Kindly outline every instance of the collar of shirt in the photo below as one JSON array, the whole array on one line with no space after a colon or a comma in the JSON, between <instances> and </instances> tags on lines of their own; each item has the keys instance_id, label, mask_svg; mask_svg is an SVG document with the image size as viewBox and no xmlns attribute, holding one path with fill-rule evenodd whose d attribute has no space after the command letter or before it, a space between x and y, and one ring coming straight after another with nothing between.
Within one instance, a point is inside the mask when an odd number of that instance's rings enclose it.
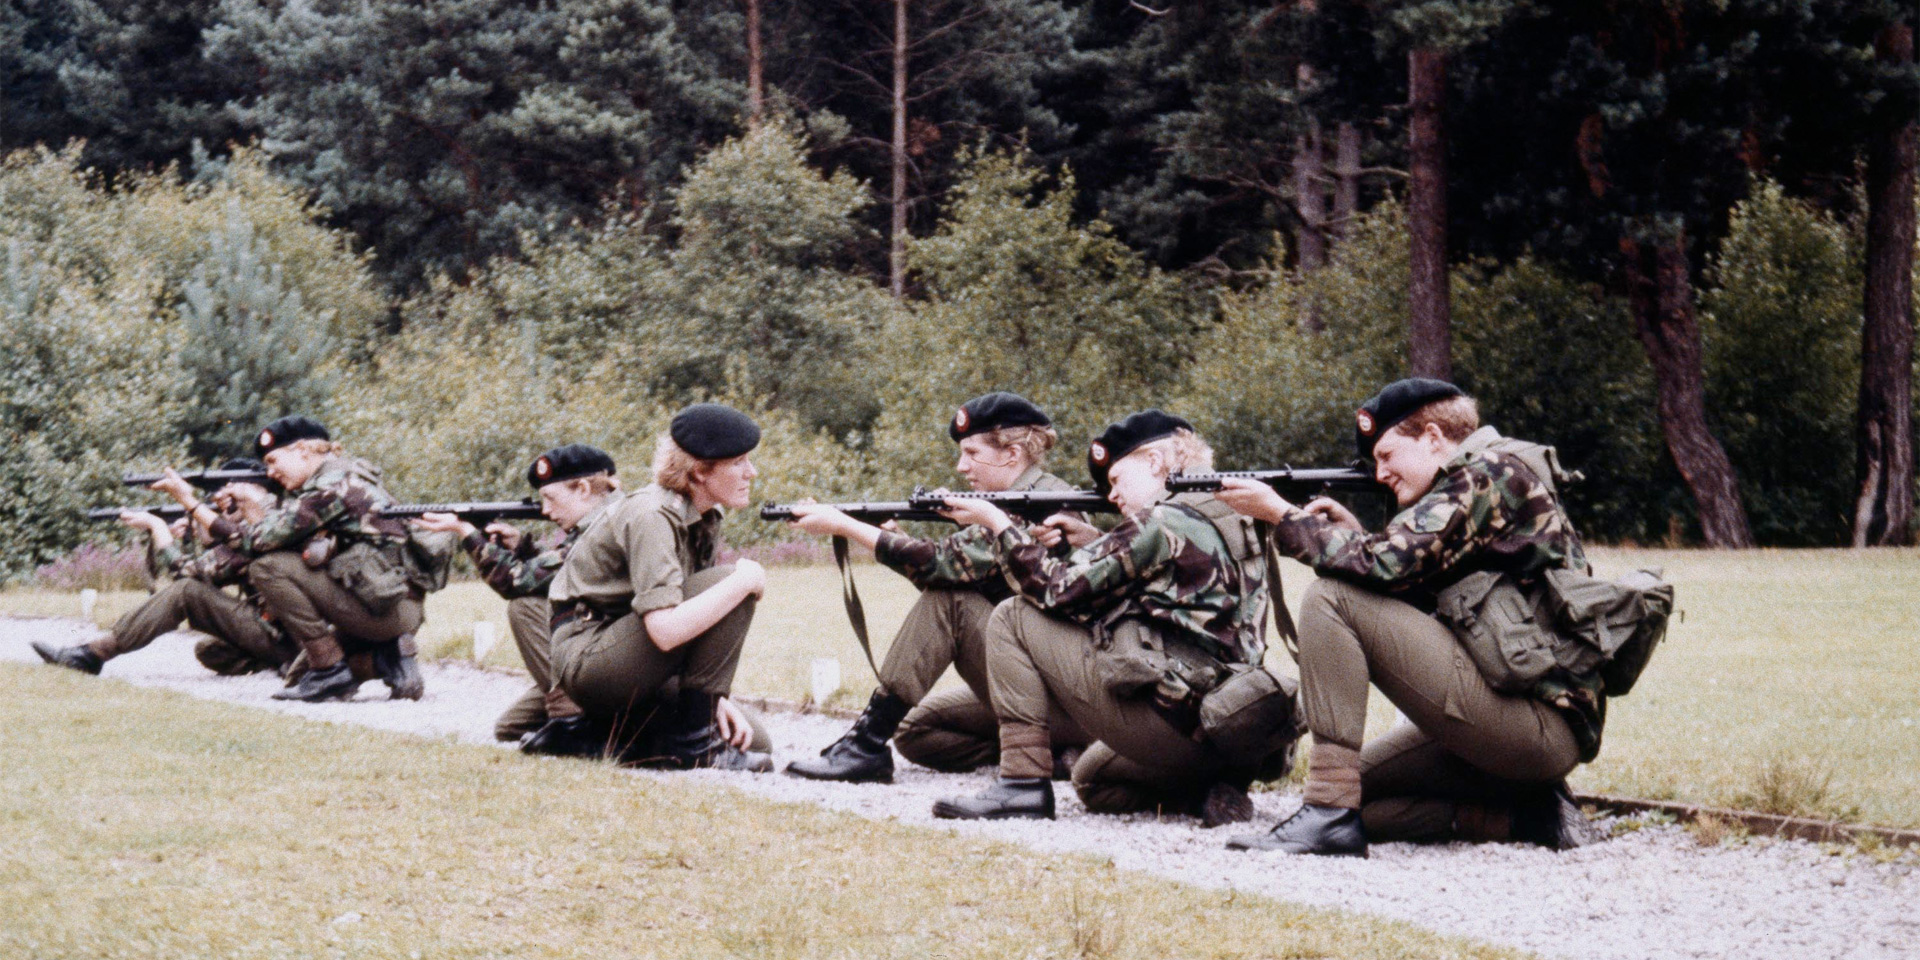
<instances>
[{"instance_id":1,"label":"collar of shirt","mask_svg":"<svg viewBox=\"0 0 1920 960\"><path fill-rule=\"evenodd\" d=\"M577 539L590 526L628 496L624 491L616 489L609 492L605 498L576 523L572 530L567 533L564 539L569 540Z\"/></svg>"},{"instance_id":2,"label":"collar of shirt","mask_svg":"<svg viewBox=\"0 0 1920 960\"><path fill-rule=\"evenodd\" d=\"M1033 489L1046 473L1040 465L1036 464L1028 467L1012 484L1008 489L1012 491L1025 491Z\"/></svg>"},{"instance_id":3,"label":"collar of shirt","mask_svg":"<svg viewBox=\"0 0 1920 960\"><path fill-rule=\"evenodd\" d=\"M724 513L720 507L711 508L703 514L695 511L692 501L685 495L662 487L656 483L650 485L646 489L655 493L663 507L663 512L678 526L684 529L689 528L705 520L718 521Z\"/></svg>"}]
</instances>

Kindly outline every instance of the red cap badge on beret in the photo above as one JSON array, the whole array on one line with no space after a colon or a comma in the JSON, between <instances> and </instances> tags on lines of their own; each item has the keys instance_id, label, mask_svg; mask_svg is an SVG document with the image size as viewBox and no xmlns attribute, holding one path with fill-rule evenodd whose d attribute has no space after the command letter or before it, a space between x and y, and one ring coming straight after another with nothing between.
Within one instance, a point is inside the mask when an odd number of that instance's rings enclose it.
<instances>
[{"instance_id":1,"label":"red cap badge on beret","mask_svg":"<svg viewBox=\"0 0 1920 960\"><path fill-rule=\"evenodd\" d=\"M1356 422L1360 433L1371 436L1375 428L1375 420L1369 411L1364 409L1357 411Z\"/></svg>"},{"instance_id":2,"label":"red cap badge on beret","mask_svg":"<svg viewBox=\"0 0 1920 960\"><path fill-rule=\"evenodd\" d=\"M544 455L535 462L534 471L537 476L544 479L552 475L553 469L550 461Z\"/></svg>"},{"instance_id":3,"label":"red cap badge on beret","mask_svg":"<svg viewBox=\"0 0 1920 960\"><path fill-rule=\"evenodd\" d=\"M257 444L261 449L271 449L274 443L274 436L270 430L263 430L259 436Z\"/></svg>"},{"instance_id":4,"label":"red cap badge on beret","mask_svg":"<svg viewBox=\"0 0 1920 960\"><path fill-rule=\"evenodd\" d=\"M954 419L954 424L956 429L963 432L968 429L970 421L970 417L966 409L963 407L956 412Z\"/></svg>"},{"instance_id":5,"label":"red cap badge on beret","mask_svg":"<svg viewBox=\"0 0 1920 960\"><path fill-rule=\"evenodd\" d=\"M1090 457L1096 463L1106 463L1108 456L1108 452L1104 445L1098 442L1093 442L1090 447Z\"/></svg>"}]
</instances>

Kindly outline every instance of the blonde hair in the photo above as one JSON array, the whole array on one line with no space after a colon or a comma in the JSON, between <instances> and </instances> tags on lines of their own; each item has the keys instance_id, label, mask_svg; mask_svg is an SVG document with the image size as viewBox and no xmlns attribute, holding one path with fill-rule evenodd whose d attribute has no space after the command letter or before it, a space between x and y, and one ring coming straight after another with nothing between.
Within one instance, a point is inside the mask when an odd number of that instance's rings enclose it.
<instances>
[{"instance_id":1,"label":"blonde hair","mask_svg":"<svg viewBox=\"0 0 1920 960\"><path fill-rule=\"evenodd\" d=\"M590 496L604 496L621 487L618 477L604 471L596 473L573 478L565 482L571 483L580 482L586 484L585 491Z\"/></svg>"},{"instance_id":2,"label":"blonde hair","mask_svg":"<svg viewBox=\"0 0 1920 960\"><path fill-rule=\"evenodd\" d=\"M690 497L694 481L693 474L697 471L709 470L722 461L698 458L686 451L673 440L670 434L662 434L658 439L652 465L654 482L666 489Z\"/></svg>"},{"instance_id":3,"label":"blonde hair","mask_svg":"<svg viewBox=\"0 0 1920 960\"><path fill-rule=\"evenodd\" d=\"M1058 433L1051 426L1024 425L999 428L979 434L995 451L1012 449L1024 456L1030 464L1037 466L1044 464L1047 454L1058 442Z\"/></svg>"},{"instance_id":4,"label":"blonde hair","mask_svg":"<svg viewBox=\"0 0 1920 960\"><path fill-rule=\"evenodd\" d=\"M1192 430L1178 429L1173 435L1149 442L1129 453L1129 457L1148 451L1158 451L1167 467L1168 476L1181 473L1208 473L1213 471L1214 450Z\"/></svg>"},{"instance_id":5,"label":"blonde hair","mask_svg":"<svg viewBox=\"0 0 1920 960\"><path fill-rule=\"evenodd\" d=\"M1480 426L1477 403L1473 398L1462 395L1440 400L1430 403L1411 414L1393 427L1392 431L1411 437L1421 435L1429 424L1438 426L1443 437L1452 443L1460 443Z\"/></svg>"},{"instance_id":6,"label":"blonde hair","mask_svg":"<svg viewBox=\"0 0 1920 960\"><path fill-rule=\"evenodd\" d=\"M318 453L325 456L338 456L344 454L344 447L337 442L315 438L305 438L286 445L286 448Z\"/></svg>"}]
</instances>

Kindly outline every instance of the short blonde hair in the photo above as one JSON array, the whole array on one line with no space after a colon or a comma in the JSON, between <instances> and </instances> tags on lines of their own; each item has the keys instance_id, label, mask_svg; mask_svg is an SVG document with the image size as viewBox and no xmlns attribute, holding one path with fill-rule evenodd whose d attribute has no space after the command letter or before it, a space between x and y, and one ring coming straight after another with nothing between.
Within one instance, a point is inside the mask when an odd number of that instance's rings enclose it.
<instances>
[{"instance_id":1,"label":"short blonde hair","mask_svg":"<svg viewBox=\"0 0 1920 960\"><path fill-rule=\"evenodd\" d=\"M586 484L586 493L591 496L604 496L620 488L619 479L614 475L604 471L572 478L564 482L570 483L581 482Z\"/></svg>"},{"instance_id":2,"label":"short blonde hair","mask_svg":"<svg viewBox=\"0 0 1920 960\"><path fill-rule=\"evenodd\" d=\"M1025 425L999 428L979 434L994 450L1016 450L1035 466L1043 465L1047 455L1058 442L1058 433L1050 426Z\"/></svg>"},{"instance_id":3,"label":"short blonde hair","mask_svg":"<svg viewBox=\"0 0 1920 960\"><path fill-rule=\"evenodd\" d=\"M1178 429L1173 435L1148 442L1127 455L1132 456L1148 450L1159 451L1167 467L1169 476L1182 473L1209 473L1213 471L1214 452L1210 446L1190 429Z\"/></svg>"},{"instance_id":4,"label":"short blonde hair","mask_svg":"<svg viewBox=\"0 0 1920 960\"><path fill-rule=\"evenodd\" d=\"M1411 437L1421 435L1429 424L1438 426L1443 437L1453 443L1461 442L1478 429L1480 424L1476 400L1468 396L1460 395L1436 401L1415 411L1393 427L1392 431Z\"/></svg>"},{"instance_id":5,"label":"short blonde hair","mask_svg":"<svg viewBox=\"0 0 1920 960\"><path fill-rule=\"evenodd\" d=\"M318 453L327 456L338 456L344 453L343 445L333 441L315 438L306 438L287 444L286 448Z\"/></svg>"},{"instance_id":6,"label":"short blonde hair","mask_svg":"<svg viewBox=\"0 0 1920 960\"><path fill-rule=\"evenodd\" d=\"M654 482L666 489L684 495L690 495L693 482L693 473L708 462L694 456L686 451L673 440L670 434L662 434L657 442L652 464Z\"/></svg>"}]
</instances>

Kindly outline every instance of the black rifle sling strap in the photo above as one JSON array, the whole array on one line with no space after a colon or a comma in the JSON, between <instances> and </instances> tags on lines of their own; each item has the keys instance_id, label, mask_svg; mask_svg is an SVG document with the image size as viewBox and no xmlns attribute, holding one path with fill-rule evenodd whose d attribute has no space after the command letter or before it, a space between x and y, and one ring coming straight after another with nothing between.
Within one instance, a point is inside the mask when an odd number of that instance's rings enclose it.
<instances>
[{"instance_id":1,"label":"black rifle sling strap","mask_svg":"<svg viewBox=\"0 0 1920 960\"><path fill-rule=\"evenodd\" d=\"M841 576L843 591L843 601L855 636L865 656L877 679L879 678L879 671L872 653L863 605L857 591L849 560L849 542L845 536L833 536L832 541L832 552Z\"/></svg>"},{"instance_id":2,"label":"black rifle sling strap","mask_svg":"<svg viewBox=\"0 0 1920 960\"><path fill-rule=\"evenodd\" d=\"M1271 523L1263 521L1255 521L1255 531L1260 540L1264 556L1271 602L1275 624L1286 648L1297 664L1299 659L1298 632L1285 599L1279 558L1273 544Z\"/></svg>"}]
</instances>

